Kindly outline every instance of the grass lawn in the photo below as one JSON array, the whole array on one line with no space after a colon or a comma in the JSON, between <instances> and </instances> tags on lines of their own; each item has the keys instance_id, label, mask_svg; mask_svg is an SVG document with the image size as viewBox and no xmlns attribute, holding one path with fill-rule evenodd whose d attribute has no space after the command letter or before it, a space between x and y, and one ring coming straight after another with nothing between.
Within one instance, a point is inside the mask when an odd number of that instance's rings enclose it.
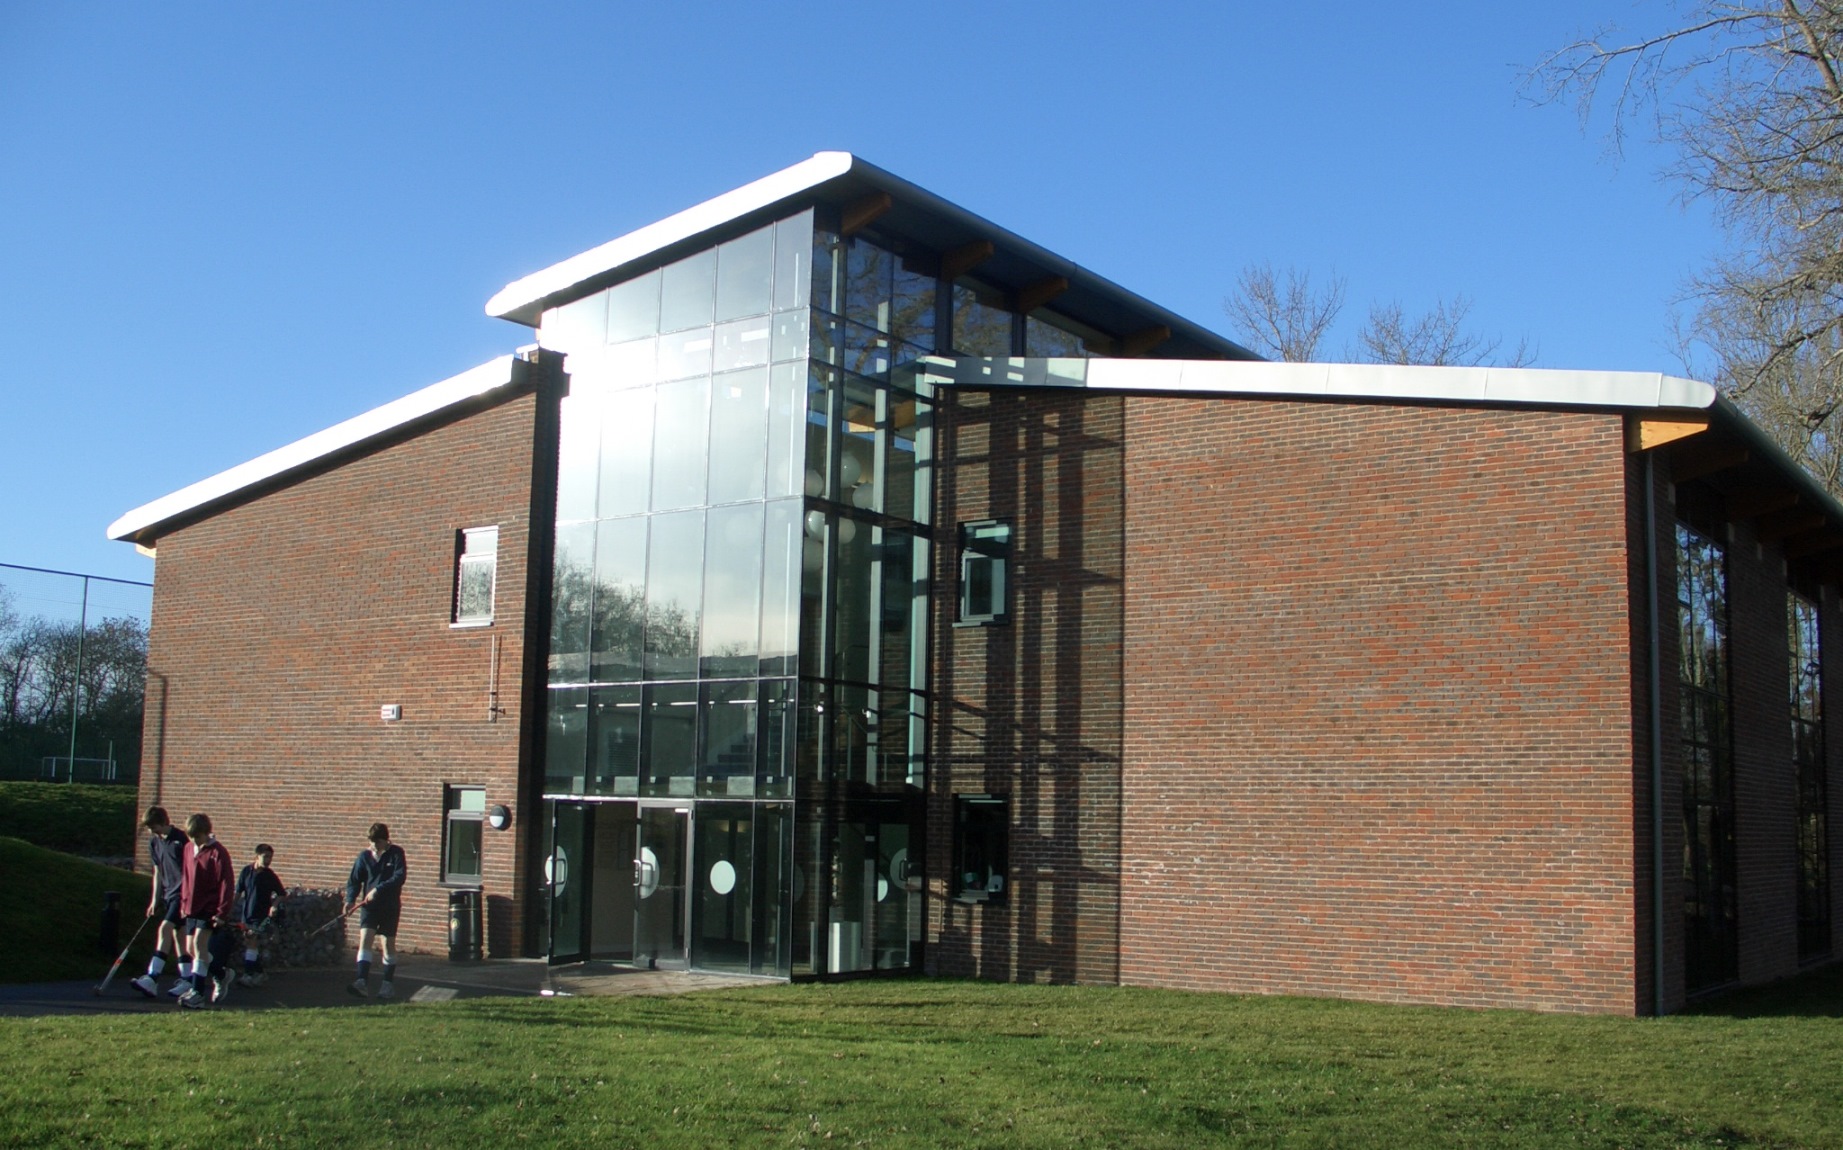
<instances>
[{"instance_id":1,"label":"grass lawn","mask_svg":"<svg viewBox=\"0 0 1843 1150\"><path fill-rule=\"evenodd\" d=\"M145 835L138 831L137 793L135 787L17 781L0 781L0 808L8 814L3 828L6 834L46 848L89 857L137 856L146 852Z\"/></svg>"},{"instance_id":2,"label":"grass lawn","mask_svg":"<svg viewBox=\"0 0 1843 1150\"><path fill-rule=\"evenodd\" d=\"M313 1011L28 1019L0 1026L0 1145L381 1146L979 1146L1843 1146L1843 978L1829 972L1770 994L1731 999L1714 1012L1651 1020L1374 1006L1333 1001L910 980L764 987L660 999L495 999Z\"/></svg>"},{"instance_id":3,"label":"grass lawn","mask_svg":"<svg viewBox=\"0 0 1843 1150\"><path fill-rule=\"evenodd\" d=\"M141 923L150 891L150 877L108 867L9 837L0 837L0 938L7 939L6 958L0 962L0 982L26 982L86 978L101 979L118 952ZM98 945L105 890L120 891L120 939L116 951L104 957ZM154 930L144 931L136 952L143 967Z\"/></svg>"}]
</instances>

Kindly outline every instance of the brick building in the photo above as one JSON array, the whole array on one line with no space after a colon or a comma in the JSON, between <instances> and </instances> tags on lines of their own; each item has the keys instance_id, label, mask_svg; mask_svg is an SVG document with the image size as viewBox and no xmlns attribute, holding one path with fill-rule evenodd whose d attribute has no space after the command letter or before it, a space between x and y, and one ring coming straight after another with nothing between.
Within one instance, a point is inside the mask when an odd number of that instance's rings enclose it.
<instances>
[{"instance_id":1,"label":"brick building","mask_svg":"<svg viewBox=\"0 0 1843 1150\"><path fill-rule=\"evenodd\" d=\"M234 844L268 838L292 882L337 882L372 818L387 820L412 858L404 942L440 948L450 888L485 894L489 951L810 978L902 971L1620 1013L1670 1012L1695 994L1784 976L1833 956L1840 909L1829 826L1841 748L1826 738L1823 703L1839 635L1843 508L1705 384L1633 373L1275 364L852 156L826 153L507 286L487 311L537 330L537 344L128 513L109 533L157 551L143 800L210 812Z\"/></svg>"}]
</instances>

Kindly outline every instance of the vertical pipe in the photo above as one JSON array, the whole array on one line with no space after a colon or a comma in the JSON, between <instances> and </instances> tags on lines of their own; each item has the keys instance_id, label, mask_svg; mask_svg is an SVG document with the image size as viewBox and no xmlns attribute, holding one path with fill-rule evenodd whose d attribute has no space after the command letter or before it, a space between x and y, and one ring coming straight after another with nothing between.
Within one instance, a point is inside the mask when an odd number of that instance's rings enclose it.
<instances>
[{"instance_id":1,"label":"vertical pipe","mask_svg":"<svg viewBox=\"0 0 1843 1150\"><path fill-rule=\"evenodd\" d=\"M87 623L87 594L89 577L84 575L78 642L73 675L71 713L71 730L69 748L69 781L74 782L78 720L78 705L81 689L81 674L84 651L84 642Z\"/></svg>"},{"instance_id":2,"label":"vertical pipe","mask_svg":"<svg viewBox=\"0 0 1843 1150\"><path fill-rule=\"evenodd\" d=\"M1645 495L1644 499L1645 563L1647 585L1648 709L1652 859L1652 904L1653 1012L1656 1017L1664 1014L1664 901L1663 887L1665 860L1663 840L1662 782L1661 659L1659 636L1659 567L1657 550L1655 452L1648 452L1645 457Z\"/></svg>"}]
</instances>

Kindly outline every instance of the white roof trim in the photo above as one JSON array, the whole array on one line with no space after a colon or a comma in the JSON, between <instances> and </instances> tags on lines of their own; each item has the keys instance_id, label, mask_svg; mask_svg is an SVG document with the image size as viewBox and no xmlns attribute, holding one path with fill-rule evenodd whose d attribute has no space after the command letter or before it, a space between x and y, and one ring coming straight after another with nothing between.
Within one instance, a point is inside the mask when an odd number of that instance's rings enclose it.
<instances>
[{"instance_id":1,"label":"white roof trim","mask_svg":"<svg viewBox=\"0 0 1843 1150\"><path fill-rule=\"evenodd\" d=\"M1376 401L1403 400L1588 407L1709 409L1717 393L1710 384L1656 373L1481 367L1477 368L1204 360L983 357L926 357L919 365L929 381L942 386L1086 387L1122 391L1288 396Z\"/></svg>"},{"instance_id":2,"label":"white roof trim","mask_svg":"<svg viewBox=\"0 0 1843 1150\"><path fill-rule=\"evenodd\" d=\"M493 296L485 306L487 315L537 326L541 301L591 278L849 173L857 159L849 152L829 151L817 153L808 159L512 282Z\"/></svg>"},{"instance_id":3,"label":"white roof trim","mask_svg":"<svg viewBox=\"0 0 1843 1150\"><path fill-rule=\"evenodd\" d=\"M512 383L516 357L509 354L422 389L186 487L124 514L107 528L108 538L129 541L149 528L318 461L330 455Z\"/></svg>"}]
</instances>

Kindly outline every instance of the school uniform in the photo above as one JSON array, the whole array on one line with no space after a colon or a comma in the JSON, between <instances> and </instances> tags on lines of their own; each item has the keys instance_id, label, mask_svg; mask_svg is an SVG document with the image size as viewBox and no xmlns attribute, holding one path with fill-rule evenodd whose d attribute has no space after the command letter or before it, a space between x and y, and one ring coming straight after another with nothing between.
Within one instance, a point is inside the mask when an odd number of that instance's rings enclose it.
<instances>
[{"instance_id":1,"label":"school uniform","mask_svg":"<svg viewBox=\"0 0 1843 1150\"><path fill-rule=\"evenodd\" d=\"M371 900L360 908L359 927L392 938L396 936L401 910L401 895L407 875L406 857L401 847L393 843L380 855L375 855L368 849L360 852L354 862L346 888L346 902L353 905L368 892Z\"/></svg>"}]
</instances>

